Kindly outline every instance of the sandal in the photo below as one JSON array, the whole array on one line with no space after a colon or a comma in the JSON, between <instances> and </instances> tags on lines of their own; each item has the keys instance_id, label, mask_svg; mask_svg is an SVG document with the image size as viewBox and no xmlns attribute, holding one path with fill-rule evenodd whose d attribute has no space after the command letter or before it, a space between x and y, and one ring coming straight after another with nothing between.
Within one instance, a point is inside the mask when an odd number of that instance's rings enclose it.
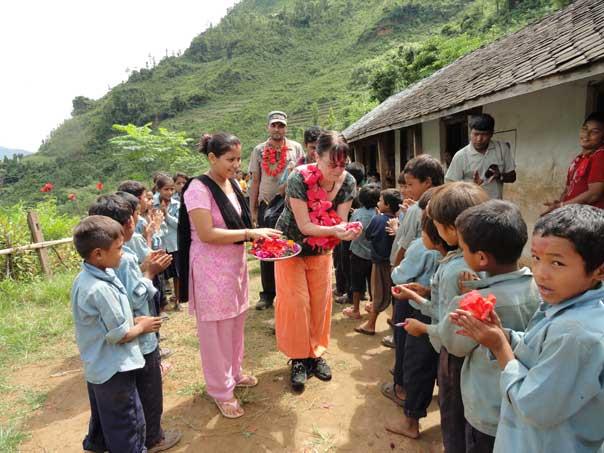
<instances>
[{"instance_id":1,"label":"sandal","mask_svg":"<svg viewBox=\"0 0 604 453\"><path fill-rule=\"evenodd\" d=\"M249 388L254 387L258 384L258 380L255 376L251 375L243 375L242 378L236 385L237 388Z\"/></svg>"},{"instance_id":2,"label":"sandal","mask_svg":"<svg viewBox=\"0 0 604 453\"><path fill-rule=\"evenodd\" d=\"M238 400L235 397L233 400L227 401L219 401L214 398L214 403L215 403L220 412L225 418L234 419L242 417L245 413ZM230 409L231 413L228 413Z\"/></svg>"},{"instance_id":3,"label":"sandal","mask_svg":"<svg viewBox=\"0 0 604 453\"><path fill-rule=\"evenodd\" d=\"M170 371L171 371L173 367L170 363L166 362L161 362L160 365L160 370L162 380Z\"/></svg>"},{"instance_id":4,"label":"sandal","mask_svg":"<svg viewBox=\"0 0 604 453\"><path fill-rule=\"evenodd\" d=\"M383 395L391 400L401 407L404 407L405 400L398 397L395 391L394 384L392 383L382 383L380 386L380 390Z\"/></svg>"},{"instance_id":5,"label":"sandal","mask_svg":"<svg viewBox=\"0 0 604 453\"><path fill-rule=\"evenodd\" d=\"M354 330L355 332L370 336L371 336L375 335L375 331L369 331L362 327L355 327Z\"/></svg>"},{"instance_id":6,"label":"sandal","mask_svg":"<svg viewBox=\"0 0 604 453\"><path fill-rule=\"evenodd\" d=\"M351 319L357 320L362 319L362 317L360 313L354 311L353 307L346 307L342 312L343 315Z\"/></svg>"}]
</instances>

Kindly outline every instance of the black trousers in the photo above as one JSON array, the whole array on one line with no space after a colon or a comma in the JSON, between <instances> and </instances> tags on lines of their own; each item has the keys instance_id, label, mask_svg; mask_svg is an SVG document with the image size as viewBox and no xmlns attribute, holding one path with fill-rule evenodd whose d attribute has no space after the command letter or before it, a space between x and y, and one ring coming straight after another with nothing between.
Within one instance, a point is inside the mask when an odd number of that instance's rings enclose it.
<instances>
[{"instance_id":1,"label":"black trousers","mask_svg":"<svg viewBox=\"0 0 604 453\"><path fill-rule=\"evenodd\" d=\"M143 410L146 426L146 434L145 445L149 448L160 442L164 437L161 425L161 419L163 411L163 389L160 365L161 361L158 347L151 353L144 355L145 361L145 365L143 368L136 370L136 384Z\"/></svg>"},{"instance_id":2,"label":"black trousers","mask_svg":"<svg viewBox=\"0 0 604 453\"><path fill-rule=\"evenodd\" d=\"M336 289L339 294L346 295L351 299L352 295L350 288L350 276L351 272L350 265L350 241L342 241L334 248L334 260L336 284Z\"/></svg>"},{"instance_id":3,"label":"black trousers","mask_svg":"<svg viewBox=\"0 0 604 453\"><path fill-rule=\"evenodd\" d=\"M465 423L464 410L460 386L460 375L464 359L449 354L446 348L442 347L440 353L438 370L439 402L441 417L441 429L443 442L445 449L445 453L466 453L465 430Z\"/></svg>"},{"instance_id":4,"label":"black trousers","mask_svg":"<svg viewBox=\"0 0 604 453\"><path fill-rule=\"evenodd\" d=\"M146 452L145 441L145 421L142 406L136 386L136 370L117 373L106 382L102 384L87 383L91 412L88 433L83 442L83 449L101 453L107 451L111 453L133 453Z\"/></svg>"},{"instance_id":5,"label":"black trousers","mask_svg":"<svg viewBox=\"0 0 604 453\"><path fill-rule=\"evenodd\" d=\"M406 344L408 337L407 333L403 327L395 327L393 330L393 338L395 346L395 363L393 380L394 384L404 387L405 384L404 369L403 365L405 360ZM412 308L407 300L396 300L395 298L394 303L392 320L393 324L403 322L406 318L410 316Z\"/></svg>"},{"instance_id":6,"label":"black trousers","mask_svg":"<svg viewBox=\"0 0 604 453\"><path fill-rule=\"evenodd\" d=\"M260 298L272 303L276 294L275 286L274 263L272 262L261 261L260 263L262 290L260 294ZM268 206L267 202L261 201L258 206L258 225L261 227L270 227L265 224L264 218L265 212Z\"/></svg>"},{"instance_id":7,"label":"black trousers","mask_svg":"<svg viewBox=\"0 0 604 453\"><path fill-rule=\"evenodd\" d=\"M428 335L424 335L417 337L408 334L405 343L405 350L403 368L403 380L406 393L406 398L404 408L405 415L410 418L419 419L427 416L427 410L432 399L435 382L437 375L439 356L430 342ZM410 307L410 313L408 317L416 319L426 324L430 324L431 319L412 307Z\"/></svg>"},{"instance_id":8,"label":"black trousers","mask_svg":"<svg viewBox=\"0 0 604 453\"><path fill-rule=\"evenodd\" d=\"M466 421L465 433L466 445L466 453L492 453L494 448L495 437L489 435L477 430L473 427Z\"/></svg>"}]
</instances>

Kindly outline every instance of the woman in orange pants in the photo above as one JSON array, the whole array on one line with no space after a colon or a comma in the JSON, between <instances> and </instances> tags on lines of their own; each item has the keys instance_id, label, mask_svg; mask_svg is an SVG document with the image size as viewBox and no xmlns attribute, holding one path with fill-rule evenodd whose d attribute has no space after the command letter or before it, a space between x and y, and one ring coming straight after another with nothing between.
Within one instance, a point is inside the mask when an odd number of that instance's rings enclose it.
<instances>
[{"instance_id":1,"label":"woman in orange pants","mask_svg":"<svg viewBox=\"0 0 604 453\"><path fill-rule=\"evenodd\" d=\"M344 137L335 132L325 131L319 137L317 145L317 163L297 167L288 178L285 208L275 227L303 247L299 256L276 262L275 266L276 288L275 313L276 339L279 350L292 360L291 383L294 390L302 390L308 376L312 374L323 380L331 380L331 369L321 357L328 345L330 332L332 299L331 288L332 262L331 250L341 240L349 241L356 238L362 231L358 228L347 228L347 220L356 186L354 178L344 170L349 149Z\"/></svg>"}]
</instances>

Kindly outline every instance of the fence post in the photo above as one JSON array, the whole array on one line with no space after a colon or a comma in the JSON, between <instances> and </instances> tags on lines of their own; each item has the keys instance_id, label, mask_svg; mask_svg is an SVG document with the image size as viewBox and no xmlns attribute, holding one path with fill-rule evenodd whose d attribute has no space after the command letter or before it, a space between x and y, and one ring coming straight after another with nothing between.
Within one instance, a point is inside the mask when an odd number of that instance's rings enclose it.
<instances>
[{"instance_id":1,"label":"fence post","mask_svg":"<svg viewBox=\"0 0 604 453\"><path fill-rule=\"evenodd\" d=\"M32 238L32 242L36 243L45 241L44 240L43 234L39 224L37 212L33 211L29 211L27 216L29 228L31 233ZM52 274L48 253L46 248L40 248L36 250L38 255L40 262L42 272L47 276L51 276Z\"/></svg>"}]
</instances>

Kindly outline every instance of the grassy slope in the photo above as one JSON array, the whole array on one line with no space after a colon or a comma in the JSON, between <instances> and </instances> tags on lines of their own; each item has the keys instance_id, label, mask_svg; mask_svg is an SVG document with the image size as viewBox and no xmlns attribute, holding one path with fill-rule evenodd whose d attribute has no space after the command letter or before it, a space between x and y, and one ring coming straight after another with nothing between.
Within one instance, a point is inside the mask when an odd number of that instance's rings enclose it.
<instances>
[{"instance_id":1,"label":"grassy slope","mask_svg":"<svg viewBox=\"0 0 604 453\"><path fill-rule=\"evenodd\" d=\"M479 10L482 14L494 8L494 2L487 0L436 0L430 1L396 0L331 0L322 2L328 6L307 26L291 24L295 0L242 0L220 24L205 34L211 42L220 44L238 40L230 59L226 57L226 51L215 53L213 61L199 62L185 56L160 62L150 79L138 82L128 82L112 90L134 87L142 89L155 112L165 110L174 96L186 98L196 93L209 94L210 100L201 106L189 108L162 122L162 126L186 131L194 138L207 131L227 130L235 133L243 140L245 157L253 146L265 138L265 115L269 110L282 109L290 114L290 137L300 141L303 127L311 125L316 117L312 110L319 106L319 124L339 129L344 128L371 107L366 86L350 84L353 70L364 62L368 62L401 43L418 44L437 32L446 24L456 24ZM65 121L52 135L41 151L26 161L42 166L33 171L23 172L25 176L8 190L3 188L0 203L9 204L21 199L36 201L38 187L42 185L41 174L52 180L66 191L94 192L94 184L100 177L111 185L129 173L127 166L117 158L112 158L113 151L103 144L93 153L88 143L93 137L93 127L111 96L111 92L97 102L93 111ZM388 14L395 5L421 5L420 13L393 20ZM200 159L192 158L186 172L197 173L204 165ZM326 124L331 109L337 120L332 124ZM515 23L509 22L505 29L515 28ZM229 82L229 71L237 76Z\"/></svg>"}]
</instances>

